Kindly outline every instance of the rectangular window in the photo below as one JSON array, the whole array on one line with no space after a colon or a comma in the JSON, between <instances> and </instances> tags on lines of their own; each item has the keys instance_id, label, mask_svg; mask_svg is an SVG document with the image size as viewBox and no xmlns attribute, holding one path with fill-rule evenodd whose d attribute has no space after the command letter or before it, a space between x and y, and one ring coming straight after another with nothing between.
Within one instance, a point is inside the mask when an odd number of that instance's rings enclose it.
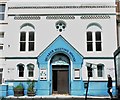
<instances>
[{"instance_id":1,"label":"rectangular window","mask_svg":"<svg viewBox=\"0 0 120 100\"><path fill-rule=\"evenodd\" d=\"M25 51L26 49L26 32L21 32L20 35L20 51Z\"/></svg>"},{"instance_id":2,"label":"rectangular window","mask_svg":"<svg viewBox=\"0 0 120 100\"><path fill-rule=\"evenodd\" d=\"M0 50L3 50L4 44L0 44Z\"/></svg>"},{"instance_id":3,"label":"rectangular window","mask_svg":"<svg viewBox=\"0 0 120 100\"><path fill-rule=\"evenodd\" d=\"M5 12L5 4L0 4L0 20L4 20Z\"/></svg>"},{"instance_id":4,"label":"rectangular window","mask_svg":"<svg viewBox=\"0 0 120 100\"><path fill-rule=\"evenodd\" d=\"M29 32L29 51L34 51L34 39L35 41L34 36L34 32Z\"/></svg>"},{"instance_id":5,"label":"rectangular window","mask_svg":"<svg viewBox=\"0 0 120 100\"><path fill-rule=\"evenodd\" d=\"M2 84L2 76L3 68L0 68L0 84Z\"/></svg>"},{"instance_id":6,"label":"rectangular window","mask_svg":"<svg viewBox=\"0 0 120 100\"><path fill-rule=\"evenodd\" d=\"M93 41L92 36L92 32L87 32L87 51L93 51Z\"/></svg>"},{"instance_id":7,"label":"rectangular window","mask_svg":"<svg viewBox=\"0 0 120 100\"><path fill-rule=\"evenodd\" d=\"M97 65L97 71L98 77L103 77L103 66L99 65Z\"/></svg>"},{"instance_id":8,"label":"rectangular window","mask_svg":"<svg viewBox=\"0 0 120 100\"><path fill-rule=\"evenodd\" d=\"M102 51L101 40L101 32L97 32L95 33L96 41L96 51Z\"/></svg>"},{"instance_id":9,"label":"rectangular window","mask_svg":"<svg viewBox=\"0 0 120 100\"><path fill-rule=\"evenodd\" d=\"M4 38L4 32L0 32L0 38Z\"/></svg>"}]
</instances>

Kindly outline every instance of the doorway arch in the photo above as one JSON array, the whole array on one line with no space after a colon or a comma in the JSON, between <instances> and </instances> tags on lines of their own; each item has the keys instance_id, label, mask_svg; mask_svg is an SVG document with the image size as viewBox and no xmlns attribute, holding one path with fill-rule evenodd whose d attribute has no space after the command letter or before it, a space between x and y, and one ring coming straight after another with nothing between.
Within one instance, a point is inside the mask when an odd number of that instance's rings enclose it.
<instances>
[{"instance_id":1,"label":"doorway arch","mask_svg":"<svg viewBox=\"0 0 120 100\"><path fill-rule=\"evenodd\" d=\"M51 76L51 82L52 80L51 84L52 84L51 86L52 94L69 94L70 88L70 78L71 76L70 71L71 73L70 69L71 71L70 67L71 69L70 65L71 67L70 59L66 54L62 53L58 53L54 55L53 55L50 61L51 70L51 74L53 74L49 76Z\"/></svg>"}]
</instances>

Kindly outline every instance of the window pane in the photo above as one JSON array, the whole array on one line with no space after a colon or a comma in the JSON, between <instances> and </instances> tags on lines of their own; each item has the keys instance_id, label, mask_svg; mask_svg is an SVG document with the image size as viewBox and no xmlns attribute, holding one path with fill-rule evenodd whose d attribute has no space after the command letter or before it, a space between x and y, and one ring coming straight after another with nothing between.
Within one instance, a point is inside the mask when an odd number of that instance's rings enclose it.
<instances>
[{"instance_id":1,"label":"window pane","mask_svg":"<svg viewBox=\"0 0 120 100\"><path fill-rule=\"evenodd\" d=\"M26 33L25 32L21 32L20 37L20 41L26 41Z\"/></svg>"},{"instance_id":2,"label":"window pane","mask_svg":"<svg viewBox=\"0 0 120 100\"><path fill-rule=\"evenodd\" d=\"M4 32L0 32L0 38L4 38Z\"/></svg>"},{"instance_id":3,"label":"window pane","mask_svg":"<svg viewBox=\"0 0 120 100\"><path fill-rule=\"evenodd\" d=\"M33 77L33 70L30 70L29 73L28 77Z\"/></svg>"},{"instance_id":4,"label":"window pane","mask_svg":"<svg viewBox=\"0 0 120 100\"><path fill-rule=\"evenodd\" d=\"M101 42L96 42L96 51L101 51L102 50L101 46Z\"/></svg>"},{"instance_id":5,"label":"window pane","mask_svg":"<svg viewBox=\"0 0 120 100\"><path fill-rule=\"evenodd\" d=\"M98 77L103 77L103 66L99 66L98 64L97 69L98 73Z\"/></svg>"},{"instance_id":6,"label":"window pane","mask_svg":"<svg viewBox=\"0 0 120 100\"><path fill-rule=\"evenodd\" d=\"M96 32L95 36L96 34L96 41L101 41L101 32Z\"/></svg>"},{"instance_id":7,"label":"window pane","mask_svg":"<svg viewBox=\"0 0 120 100\"><path fill-rule=\"evenodd\" d=\"M19 77L24 77L24 69L23 65L18 65L19 69Z\"/></svg>"},{"instance_id":8,"label":"window pane","mask_svg":"<svg viewBox=\"0 0 120 100\"><path fill-rule=\"evenodd\" d=\"M0 12L5 12L5 4L0 4Z\"/></svg>"},{"instance_id":9,"label":"window pane","mask_svg":"<svg viewBox=\"0 0 120 100\"><path fill-rule=\"evenodd\" d=\"M23 77L24 75L24 69L23 65L18 65L19 71L19 77Z\"/></svg>"},{"instance_id":10,"label":"window pane","mask_svg":"<svg viewBox=\"0 0 120 100\"><path fill-rule=\"evenodd\" d=\"M4 14L0 14L0 20L4 20Z\"/></svg>"},{"instance_id":11,"label":"window pane","mask_svg":"<svg viewBox=\"0 0 120 100\"><path fill-rule=\"evenodd\" d=\"M34 51L34 42L29 42L29 51Z\"/></svg>"},{"instance_id":12,"label":"window pane","mask_svg":"<svg viewBox=\"0 0 120 100\"><path fill-rule=\"evenodd\" d=\"M20 42L20 51L25 51L26 43L24 42Z\"/></svg>"},{"instance_id":13,"label":"window pane","mask_svg":"<svg viewBox=\"0 0 120 100\"><path fill-rule=\"evenodd\" d=\"M34 32L29 32L29 41L34 41Z\"/></svg>"},{"instance_id":14,"label":"window pane","mask_svg":"<svg viewBox=\"0 0 120 100\"><path fill-rule=\"evenodd\" d=\"M0 68L0 72L3 72L3 68Z\"/></svg>"},{"instance_id":15,"label":"window pane","mask_svg":"<svg viewBox=\"0 0 120 100\"><path fill-rule=\"evenodd\" d=\"M3 44L0 44L0 50L3 50Z\"/></svg>"},{"instance_id":16,"label":"window pane","mask_svg":"<svg viewBox=\"0 0 120 100\"><path fill-rule=\"evenodd\" d=\"M87 41L92 41L92 32L87 32Z\"/></svg>"},{"instance_id":17,"label":"window pane","mask_svg":"<svg viewBox=\"0 0 120 100\"><path fill-rule=\"evenodd\" d=\"M93 51L93 43L91 42L87 42L87 51Z\"/></svg>"},{"instance_id":18,"label":"window pane","mask_svg":"<svg viewBox=\"0 0 120 100\"><path fill-rule=\"evenodd\" d=\"M20 72L19 70L19 77L24 77L24 71Z\"/></svg>"}]
</instances>

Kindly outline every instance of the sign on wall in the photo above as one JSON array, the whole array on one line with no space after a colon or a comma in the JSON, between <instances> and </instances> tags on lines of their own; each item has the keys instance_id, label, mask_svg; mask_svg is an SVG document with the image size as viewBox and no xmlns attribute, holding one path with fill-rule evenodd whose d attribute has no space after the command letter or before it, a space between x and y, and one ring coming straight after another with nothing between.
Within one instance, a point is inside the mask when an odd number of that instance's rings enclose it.
<instances>
[{"instance_id":1,"label":"sign on wall","mask_svg":"<svg viewBox=\"0 0 120 100\"><path fill-rule=\"evenodd\" d=\"M74 69L74 79L80 79L80 69Z\"/></svg>"},{"instance_id":2,"label":"sign on wall","mask_svg":"<svg viewBox=\"0 0 120 100\"><path fill-rule=\"evenodd\" d=\"M40 80L47 80L47 69L40 69Z\"/></svg>"}]
</instances>

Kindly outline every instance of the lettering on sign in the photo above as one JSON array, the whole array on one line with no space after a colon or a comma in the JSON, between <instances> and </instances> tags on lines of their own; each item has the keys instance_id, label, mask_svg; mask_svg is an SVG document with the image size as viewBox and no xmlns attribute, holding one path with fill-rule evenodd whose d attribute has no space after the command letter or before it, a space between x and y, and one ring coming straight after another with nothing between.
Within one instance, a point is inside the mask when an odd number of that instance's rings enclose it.
<instances>
[{"instance_id":1,"label":"lettering on sign","mask_svg":"<svg viewBox=\"0 0 120 100\"><path fill-rule=\"evenodd\" d=\"M67 49L63 48L58 48L51 50L47 55L45 59L45 61L48 61L51 55L52 55L56 52L64 52L70 55L70 56L73 60L75 63L75 60L76 62L75 57L72 52Z\"/></svg>"}]
</instances>

